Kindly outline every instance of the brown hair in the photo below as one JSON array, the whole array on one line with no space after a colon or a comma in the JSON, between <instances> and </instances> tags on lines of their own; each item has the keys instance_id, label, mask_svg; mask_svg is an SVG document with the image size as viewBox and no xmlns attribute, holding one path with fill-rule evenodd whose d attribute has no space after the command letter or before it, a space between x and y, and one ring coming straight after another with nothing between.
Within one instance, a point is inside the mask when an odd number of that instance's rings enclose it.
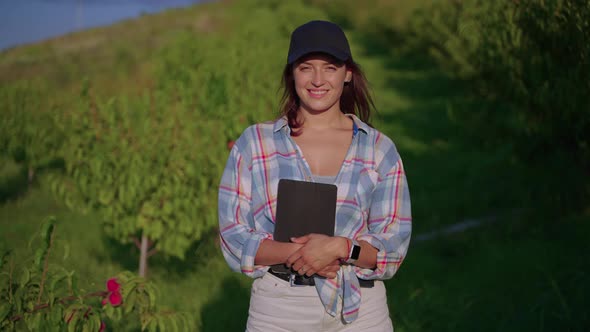
<instances>
[{"instance_id":1,"label":"brown hair","mask_svg":"<svg viewBox=\"0 0 590 332\"><path fill-rule=\"evenodd\" d=\"M344 64L347 70L351 70L352 74L352 80L344 85L343 91L340 100L340 109L345 114L355 114L362 121L369 124L371 112L376 109L368 88L368 82L360 66L350 59L344 62ZM297 136L301 133L298 130L304 124L297 119L297 114L300 104L300 99L295 90L293 69L294 64L287 64L283 71L281 86L283 91L280 104L280 110L281 116L286 116L290 127L292 136Z\"/></svg>"}]
</instances>

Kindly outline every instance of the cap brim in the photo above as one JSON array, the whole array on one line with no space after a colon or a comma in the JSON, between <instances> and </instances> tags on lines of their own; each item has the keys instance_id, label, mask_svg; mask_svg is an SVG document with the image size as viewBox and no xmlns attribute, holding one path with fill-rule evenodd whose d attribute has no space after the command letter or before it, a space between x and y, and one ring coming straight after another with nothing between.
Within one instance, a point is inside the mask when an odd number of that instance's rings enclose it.
<instances>
[{"instance_id":1,"label":"cap brim","mask_svg":"<svg viewBox=\"0 0 590 332\"><path fill-rule=\"evenodd\" d=\"M288 59L288 64L292 64L302 57L308 54L315 53L324 53L332 56L337 59L341 61L345 61L349 59L350 55L343 51L331 48L325 47L323 48L312 48L300 50L297 52L292 53L294 54L289 54Z\"/></svg>"}]
</instances>

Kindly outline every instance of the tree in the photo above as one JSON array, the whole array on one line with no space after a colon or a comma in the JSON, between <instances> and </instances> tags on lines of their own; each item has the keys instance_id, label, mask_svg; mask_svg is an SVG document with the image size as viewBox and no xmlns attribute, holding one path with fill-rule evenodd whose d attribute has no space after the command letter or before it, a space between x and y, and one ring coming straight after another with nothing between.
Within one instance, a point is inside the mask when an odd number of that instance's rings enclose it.
<instances>
[{"instance_id":1,"label":"tree","mask_svg":"<svg viewBox=\"0 0 590 332\"><path fill-rule=\"evenodd\" d=\"M173 96L151 92L133 100L125 97L113 98L103 102L91 96L87 87L82 92L79 111L73 113L67 125L70 133L64 149L66 175L54 178L53 185L56 192L65 198L67 204L74 208L90 208L99 210L103 214L106 233L122 243L135 243L140 250L139 276L147 276L147 259L156 252L182 259L190 245L216 224L215 202L218 174L223 167L215 162L221 160L214 151L224 151L220 148L201 151L195 149L196 142L204 138L221 146L225 140L216 138L217 134L214 129L196 119L190 109L177 104L169 105Z\"/></svg>"}]
</instances>

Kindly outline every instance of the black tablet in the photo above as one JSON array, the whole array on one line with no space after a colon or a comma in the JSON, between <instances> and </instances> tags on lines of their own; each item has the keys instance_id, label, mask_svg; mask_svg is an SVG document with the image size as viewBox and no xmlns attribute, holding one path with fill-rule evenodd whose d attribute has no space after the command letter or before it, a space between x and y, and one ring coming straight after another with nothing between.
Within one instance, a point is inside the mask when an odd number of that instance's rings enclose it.
<instances>
[{"instance_id":1,"label":"black tablet","mask_svg":"<svg viewBox=\"0 0 590 332\"><path fill-rule=\"evenodd\" d=\"M332 184L318 183L284 179L280 179L278 185L276 219L274 235L274 240L282 242L290 242L290 238L301 236L311 233L315 233L324 234L330 236L334 235L337 192L337 186Z\"/></svg>"}]
</instances>

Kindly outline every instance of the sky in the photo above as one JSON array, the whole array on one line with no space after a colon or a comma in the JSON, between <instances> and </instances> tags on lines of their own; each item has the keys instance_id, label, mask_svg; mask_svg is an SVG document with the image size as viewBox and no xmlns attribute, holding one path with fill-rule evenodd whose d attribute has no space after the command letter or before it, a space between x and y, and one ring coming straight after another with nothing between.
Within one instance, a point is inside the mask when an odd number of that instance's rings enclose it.
<instances>
[{"instance_id":1,"label":"sky","mask_svg":"<svg viewBox=\"0 0 590 332\"><path fill-rule=\"evenodd\" d=\"M32 43L71 32L97 26L108 25L127 18L137 17L143 13L154 13L168 8L188 6L205 0L0 0L0 51L11 47L24 44Z\"/></svg>"}]
</instances>

